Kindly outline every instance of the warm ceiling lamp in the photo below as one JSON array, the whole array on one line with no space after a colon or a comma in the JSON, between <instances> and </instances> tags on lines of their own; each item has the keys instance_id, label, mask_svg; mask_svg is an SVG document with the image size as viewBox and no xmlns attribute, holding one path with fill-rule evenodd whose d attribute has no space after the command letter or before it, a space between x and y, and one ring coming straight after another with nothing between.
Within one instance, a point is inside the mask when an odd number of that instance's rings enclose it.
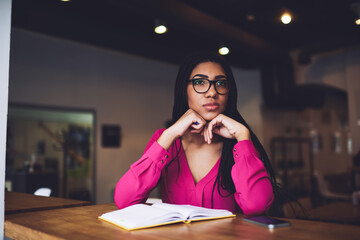
<instances>
[{"instance_id":1,"label":"warm ceiling lamp","mask_svg":"<svg viewBox=\"0 0 360 240\"><path fill-rule=\"evenodd\" d=\"M72 0L59 0L63 2L68 2Z\"/></svg>"},{"instance_id":2,"label":"warm ceiling lamp","mask_svg":"<svg viewBox=\"0 0 360 240\"><path fill-rule=\"evenodd\" d=\"M218 51L220 55L225 55L229 54L230 51L228 47L224 46L221 46Z\"/></svg>"},{"instance_id":3,"label":"warm ceiling lamp","mask_svg":"<svg viewBox=\"0 0 360 240\"><path fill-rule=\"evenodd\" d=\"M356 14L355 23L356 25L360 25L360 2L356 2L352 4L351 7L355 14Z\"/></svg>"},{"instance_id":4,"label":"warm ceiling lamp","mask_svg":"<svg viewBox=\"0 0 360 240\"><path fill-rule=\"evenodd\" d=\"M291 22L292 18L291 14L287 12L286 12L281 16L281 20L283 24L289 24Z\"/></svg>"},{"instance_id":5,"label":"warm ceiling lamp","mask_svg":"<svg viewBox=\"0 0 360 240\"><path fill-rule=\"evenodd\" d=\"M255 20L255 16L252 14L248 14L247 16L246 14L246 19L249 21L254 21Z\"/></svg>"},{"instance_id":6,"label":"warm ceiling lamp","mask_svg":"<svg viewBox=\"0 0 360 240\"><path fill-rule=\"evenodd\" d=\"M155 33L159 34L163 34L167 32L167 28L164 23L162 23L158 20L156 20L155 23L155 27L154 29Z\"/></svg>"}]
</instances>

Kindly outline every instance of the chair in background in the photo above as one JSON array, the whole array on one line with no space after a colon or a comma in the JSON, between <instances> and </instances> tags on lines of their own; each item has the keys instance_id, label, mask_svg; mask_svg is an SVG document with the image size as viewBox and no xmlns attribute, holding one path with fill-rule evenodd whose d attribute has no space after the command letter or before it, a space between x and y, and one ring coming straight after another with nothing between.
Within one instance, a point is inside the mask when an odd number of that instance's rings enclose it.
<instances>
[{"instance_id":1,"label":"chair in background","mask_svg":"<svg viewBox=\"0 0 360 240\"><path fill-rule=\"evenodd\" d=\"M318 190L322 198L327 202L335 200L348 201L350 201L352 198L351 194L346 194L344 191L342 192L339 191L335 192L333 187L334 183L331 179L331 175L327 175L326 178L324 175L317 171L315 171L314 174L315 179L316 179ZM338 179L334 179L338 182L337 185L341 185L344 190L346 187L346 183L342 180ZM349 176L349 180L350 182L350 178Z\"/></svg>"},{"instance_id":2,"label":"chair in background","mask_svg":"<svg viewBox=\"0 0 360 240\"><path fill-rule=\"evenodd\" d=\"M310 197L303 197L305 198L300 198L299 197L298 202L292 201L293 202L288 202L284 204L282 210L283 208L284 217L289 218L295 218L306 219L310 217L310 213L313 208ZM301 206L298 205L300 204Z\"/></svg>"},{"instance_id":3,"label":"chair in background","mask_svg":"<svg viewBox=\"0 0 360 240\"><path fill-rule=\"evenodd\" d=\"M37 189L34 193L34 195L48 197L51 195L51 189L49 188L41 188Z\"/></svg>"}]
</instances>

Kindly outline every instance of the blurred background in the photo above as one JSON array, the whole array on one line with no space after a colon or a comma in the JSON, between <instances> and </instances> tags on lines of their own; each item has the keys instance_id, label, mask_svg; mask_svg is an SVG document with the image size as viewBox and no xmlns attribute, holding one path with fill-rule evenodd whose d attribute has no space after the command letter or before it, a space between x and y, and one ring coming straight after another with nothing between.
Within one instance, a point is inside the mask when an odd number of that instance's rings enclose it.
<instances>
[{"instance_id":1,"label":"blurred background","mask_svg":"<svg viewBox=\"0 0 360 240\"><path fill-rule=\"evenodd\" d=\"M187 54L201 50L220 52L232 66L238 89L238 109L263 144L271 160L279 182L293 196L317 219L360 225L360 192L360 40L360 2L351 0L324 1L264 0L245 1L241 0L146 0L13 0L10 59L9 96L6 165L6 186L7 190L32 193L41 187L51 188L52 196L91 201L95 204L112 202L113 191L118 180L141 155L148 141L156 129L165 127L171 116L173 100L173 87L179 65ZM339 204L322 211L333 215L325 217L315 211L335 203ZM294 213L285 203L284 216L295 217ZM151 196L158 197L157 189ZM155 27L162 25L159 31Z\"/></svg>"}]
</instances>

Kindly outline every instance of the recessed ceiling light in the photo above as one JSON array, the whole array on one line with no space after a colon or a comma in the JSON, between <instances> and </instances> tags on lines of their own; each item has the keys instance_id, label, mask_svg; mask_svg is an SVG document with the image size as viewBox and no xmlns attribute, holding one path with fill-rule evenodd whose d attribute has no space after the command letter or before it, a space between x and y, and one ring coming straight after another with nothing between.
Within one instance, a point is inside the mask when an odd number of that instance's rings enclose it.
<instances>
[{"instance_id":1,"label":"recessed ceiling light","mask_svg":"<svg viewBox=\"0 0 360 240\"><path fill-rule=\"evenodd\" d=\"M159 25L157 26L156 26L154 30L155 32L155 33L159 34L163 34L163 33L167 32L167 27L163 25Z\"/></svg>"},{"instance_id":2,"label":"recessed ceiling light","mask_svg":"<svg viewBox=\"0 0 360 240\"><path fill-rule=\"evenodd\" d=\"M68 2L72 0L59 0L63 2Z\"/></svg>"},{"instance_id":3,"label":"recessed ceiling light","mask_svg":"<svg viewBox=\"0 0 360 240\"><path fill-rule=\"evenodd\" d=\"M224 46L223 46L221 47L220 47L218 51L220 53L218 54L225 55L229 54L230 51L228 47Z\"/></svg>"},{"instance_id":4,"label":"recessed ceiling light","mask_svg":"<svg viewBox=\"0 0 360 240\"><path fill-rule=\"evenodd\" d=\"M356 16L356 17L355 21L356 25L360 25L360 1L356 2L352 4L351 3L351 7L354 12Z\"/></svg>"},{"instance_id":5,"label":"recessed ceiling light","mask_svg":"<svg viewBox=\"0 0 360 240\"><path fill-rule=\"evenodd\" d=\"M161 20L157 19L155 19L155 27L154 29L155 33L160 34L165 34L163 33L167 32L167 28L165 23Z\"/></svg>"},{"instance_id":6,"label":"recessed ceiling light","mask_svg":"<svg viewBox=\"0 0 360 240\"><path fill-rule=\"evenodd\" d=\"M255 20L255 16L251 14L248 14L246 17L247 20L250 21L254 21Z\"/></svg>"},{"instance_id":7,"label":"recessed ceiling light","mask_svg":"<svg viewBox=\"0 0 360 240\"><path fill-rule=\"evenodd\" d=\"M286 12L287 13L285 13L281 16L281 20L283 24L289 24L291 22L292 18L290 14Z\"/></svg>"}]
</instances>

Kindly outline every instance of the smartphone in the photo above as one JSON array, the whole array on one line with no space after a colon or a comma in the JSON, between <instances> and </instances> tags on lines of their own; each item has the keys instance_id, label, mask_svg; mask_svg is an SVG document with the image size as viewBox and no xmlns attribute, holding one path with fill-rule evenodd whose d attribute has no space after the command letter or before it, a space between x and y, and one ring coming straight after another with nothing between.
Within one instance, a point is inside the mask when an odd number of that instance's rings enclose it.
<instances>
[{"instance_id":1,"label":"smartphone","mask_svg":"<svg viewBox=\"0 0 360 240\"><path fill-rule=\"evenodd\" d=\"M253 217L243 217L243 220L247 222L256 224L267 227L271 229L275 228L282 227L290 226L290 222L273 218L265 216L255 216Z\"/></svg>"}]
</instances>

